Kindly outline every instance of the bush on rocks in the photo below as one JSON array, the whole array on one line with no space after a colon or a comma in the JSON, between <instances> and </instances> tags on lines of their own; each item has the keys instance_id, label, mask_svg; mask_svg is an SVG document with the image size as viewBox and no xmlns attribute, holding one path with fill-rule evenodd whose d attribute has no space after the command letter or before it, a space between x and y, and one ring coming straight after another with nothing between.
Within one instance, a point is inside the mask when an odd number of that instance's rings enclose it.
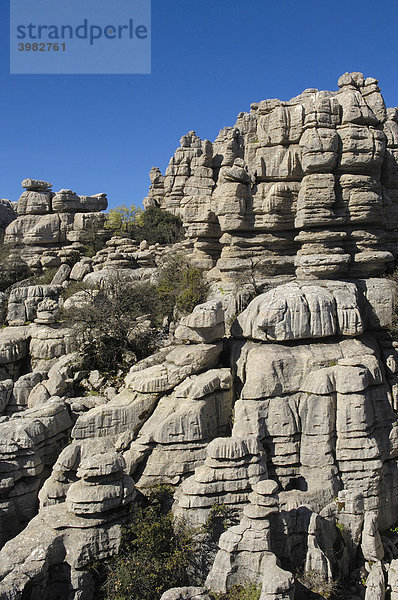
<instances>
[{"instance_id":1,"label":"bush on rocks","mask_svg":"<svg viewBox=\"0 0 398 600\"><path fill-rule=\"evenodd\" d=\"M3 292L12 285L31 276L32 272L28 264L18 257L9 255L14 245L6 244L0 245L0 291Z\"/></svg>"},{"instance_id":2,"label":"bush on rocks","mask_svg":"<svg viewBox=\"0 0 398 600\"><path fill-rule=\"evenodd\" d=\"M109 600L158 600L166 589L187 585L194 546L194 532L186 526L185 522L174 518L170 511L165 513L164 490L159 490L159 494L152 490L147 506L136 505L130 523L124 530L121 547L119 554L97 570L99 576L98 585L101 589L97 597Z\"/></svg>"},{"instance_id":3,"label":"bush on rocks","mask_svg":"<svg viewBox=\"0 0 398 600\"><path fill-rule=\"evenodd\" d=\"M180 253L168 255L160 269L158 280L158 291L164 314L172 317L174 313L190 314L195 306L205 301L208 293L208 285L204 278L201 270L193 265Z\"/></svg>"},{"instance_id":4,"label":"bush on rocks","mask_svg":"<svg viewBox=\"0 0 398 600\"><path fill-rule=\"evenodd\" d=\"M105 227L108 230L114 235L124 235L127 237L132 237L132 232L143 210L133 205L129 207L123 205L112 209L108 212Z\"/></svg>"},{"instance_id":5,"label":"bush on rocks","mask_svg":"<svg viewBox=\"0 0 398 600\"><path fill-rule=\"evenodd\" d=\"M63 318L74 327L75 335L76 349L81 351L84 355L87 368L94 369L104 372L115 372L147 356L153 352L156 346L155 315L159 312L156 286L148 282L136 281L128 281L118 275L108 279L106 284L99 289L86 289L82 291L85 301L78 306L63 312Z\"/></svg>"},{"instance_id":6,"label":"bush on rocks","mask_svg":"<svg viewBox=\"0 0 398 600\"><path fill-rule=\"evenodd\" d=\"M164 245L173 244L183 239L183 225L180 217L174 215L169 212L157 207L150 207L142 212L137 220L132 233L134 238L138 241L146 240L151 244L159 243Z\"/></svg>"},{"instance_id":7,"label":"bush on rocks","mask_svg":"<svg viewBox=\"0 0 398 600\"><path fill-rule=\"evenodd\" d=\"M156 350L161 340L163 319L190 313L196 305L205 300L208 288L201 271L189 263L182 254L173 254L166 258L159 272L158 279L153 282L146 280L134 281L119 273L107 278L106 283L98 288L89 288L83 283L71 285L81 296L79 304L68 310L64 310L62 316L75 330L76 349L84 354L87 368L110 373L116 372L120 369L125 370L135 362L149 355ZM64 294L65 299L69 296L68 287Z\"/></svg>"},{"instance_id":8,"label":"bush on rocks","mask_svg":"<svg viewBox=\"0 0 398 600\"><path fill-rule=\"evenodd\" d=\"M139 242L146 240L151 244L159 243L163 245L172 244L179 241L184 237L183 230L183 225L180 217L157 207L150 207L145 210L138 208L133 205L129 207L123 205L109 211L105 226L113 235L123 235L131 238Z\"/></svg>"},{"instance_id":9,"label":"bush on rocks","mask_svg":"<svg viewBox=\"0 0 398 600\"><path fill-rule=\"evenodd\" d=\"M225 594L211 594L210 596L212 600L259 600L261 593L261 587L254 583L249 583L242 585L238 585L234 586Z\"/></svg>"}]
</instances>

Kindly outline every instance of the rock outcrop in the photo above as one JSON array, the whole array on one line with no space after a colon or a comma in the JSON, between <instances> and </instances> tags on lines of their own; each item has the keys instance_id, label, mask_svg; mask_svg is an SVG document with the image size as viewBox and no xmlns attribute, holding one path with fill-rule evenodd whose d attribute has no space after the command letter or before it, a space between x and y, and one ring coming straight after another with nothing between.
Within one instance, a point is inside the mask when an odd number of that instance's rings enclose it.
<instances>
[{"instance_id":1,"label":"rock outcrop","mask_svg":"<svg viewBox=\"0 0 398 600\"><path fill-rule=\"evenodd\" d=\"M192 131L181 139L181 145L172 158L164 176L156 168L151 171L151 188L144 204L160 206L182 217L195 260L205 268L216 267L213 276L227 281L238 277L247 282L252 271L259 280L278 274L315 278L364 277L382 274L398 255L395 208L396 188L398 121L396 109L386 110L376 79L363 77L360 73L347 73L339 79L337 93L308 89L290 101L268 100L252 104L250 113L240 113L235 126L223 129L215 141L202 140Z\"/></svg>"},{"instance_id":2,"label":"rock outcrop","mask_svg":"<svg viewBox=\"0 0 398 600\"><path fill-rule=\"evenodd\" d=\"M214 143L203 141L192 131L184 136L164 175L154 167L146 206L157 206L182 216L187 238L170 249L113 236L94 257L81 256L86 233L102 226L106 196L81 197L66 189L54 194L49 182L26 180L15 218L7 227L5 241L16 244L16 252L34 268L58 267L50 285L17 284L0 296L0 306L6 325L0 334L0 544L0 599L91 600L96 596L89 563L118 553L121 525L128 520L132 506L156 484L167 484L174 492L172 511L192 529L205 526L217 507L233 515L235 522L221 535L201 582L164 592L162 600L205 600L248 582L261 586L260 600L290 600L309 597L312 592L331 594L338 584L346 587L351 600L384 600L387 586L392 600L398 599L398 341L396 335L397 283L385 275L398 258L398 109L386 109L376 80L348 72L339 79L336 93L309 89L290 101L268 100L253 104L249 113L240 113L235 127L222 130ZM113 276L123 281L153 281L164 252L189 254L211 282L207 301L196 306L192 313L163 324L160 349L110 380L107 374L87 369L78 352L72 352L74 331L62 318L62 307L70 311L91 302ZM64 301L61 291L77 280L95 289L79 291Z\"/></svg>"},{"instance_id":3,"label":"rock outcrop","mask_svg":"<svg viewBox=\"0 0 398 600\"><path fill-rule=\"evenodd\" d=\"M4 242L13 246L11 256L20 256L30 266L34 268L42 268L57 267L67 260L71 260L75 262L85 244L93 234L100 235L105 221L105 215L101 212L107 208L107 199L105 194L99 194L92 196L79 196L73 191L64 189L55 193L51 191L52 184L44 181L27 179L22 182L22 186L25 190L18 201L16 206L17 218L10 219L5 232Z\"/></svg>"}]
</instances>

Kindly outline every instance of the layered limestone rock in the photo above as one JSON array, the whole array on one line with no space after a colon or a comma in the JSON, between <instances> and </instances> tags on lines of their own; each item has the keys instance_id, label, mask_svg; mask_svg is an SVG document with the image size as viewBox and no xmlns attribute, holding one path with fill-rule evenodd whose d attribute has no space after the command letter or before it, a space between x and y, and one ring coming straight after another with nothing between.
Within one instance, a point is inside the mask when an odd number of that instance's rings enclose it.
<instances>
[{"instance_id":1,"label":"layered limestone rock","mask_svg":"<svg viewBox=\"0 0 398 600\"><path fill-rule=\"evenodd\" d=\"M210 302L198 305L194 309L190 315L181 319L180 323L175 332L175 337L179 340L186 342L200 343L201 342L210 343L221 339L225 334L225 314L221 301L216 302Z\"/></svg>"},{"instance_id":2,"label":"layered limestone rock","mask_svg":"<svg viewBox=\"0 0 398 600\"><path fill-rule=\"evenodd\" d=\"M31 322L35 320L37 316L38 305L45 299L58 301L61 288L56 285L32 285L30 286L23 286L12 289L8 298L8 302L6 320L9 325L23 325L27 322Z\"/></svg>"},{"instance_id":3,"label":"layered limestone rock","mask_svg":"<svg viewBox=\"0 0 398 600\"><path fill-rule=\"evenodd\" d=\"M235 127L222 130L214 143L200 140L192 130L183 139L164 176L153 168L147 203L181 215L188 239L166 251L188 251L214 281L207 300L163 334L163 345L155 354L132 366L123 381L107 381L107 374L86 370L76 355L69 355L74 332L59 320L60 292L69 280L100 287L112 278L149 279L161 262L164 248L114 237L92 258L80 256L85 234L100 224L105 196L81 197L66 189L54 194L48 182L28 180L18 206L18 218L8 226L6 240L13 241L32 266L58 267L51 285L15 287L0 298L9 325L0 332L0 391L2 543L19 533L0 550L0 596L5 598L91 600L95 596L88 564L118 552L121 526L132 504L154 484L170 484L175 488L173 511L192 527L205 524L215 507L227 507L237 522L222 535L204 587L171 588L162 599L204 599L250 581L262 586L261 600L293 600L295 582L298 596L310 596L311 581L332 587L340 579L355 599L383 600L387 581L393 600L398 593L398 538L384 532L396 526L398 511L398 343L394 337L397 285L383 274L398 255L398 165L398 110L386 109L375 79L348 72L339 79L337 93L310 89L289 101L267 100L252 105L250 113L240 113ZM74 294L63 305L70 310L92 301L96 292ZM367 578L366 595L359 580Z\"/></svg>"},{"instance_id":4,"label":"layered limestone rock","mask_svg":"<svg viewBox=\"0 0 398 600\"><path fill-rule=\"evenodd\" d=\"M212 568L206 580L206 585L214 591L224 593L235 585L243 585L250 581L262 585L260 600L276 599L293 600L294 596L294 580L291 574L280 568L278 561L271 549L271 532L270 517L278 511L278 499L275 494L279 487L274 481L264 479L253 485L253 491L249 496L250 503L244 507L244 515L239 525L232 527L222 534L219 541L219 549Z\"/></svg>"},{"instance_id":5,"label":"layered limestone rock","mask_svg":"<svg viewBox=\"0 0 398 600\"><path fill-rule=\"evenodd\" d=\"M0 466L1 488L0 495L1 511L0 533L1 545L21 530L37 512L37 493L44 480L49 476L49 472L67 441L72 425L72 421L66 404L58 398L54 398L45 405L24 411L0 423Z\"/></svg>"},{"instance_id":6,"label":"layered limestone rock","mask_svg":"<svg viewBox=\"0 0 398 600\"><path fill-rule=\"evenodd\" d=\"M230 369L211 369L202 374L190 376L174 389L172 393L161 398L151 416L142 427L137 438L125 455L136 471L138 458L139 469L142 473L139 480L139 487L144 488L155 484L166 483L177 485L186 477L192 474L197 466L204 462L206 449L210 440L216 436L227 432L232 408L232 379Z\"/></svg>"},{"instance_id":7,"label":"layered limestone rock","mask_svg":"<svg viewBox=\"0 0 398 600\"><path fill-rule=\"evenodd\" d=\"M9 224L17 218L17 214L12 204L9 200L5 199L0 199L0 242L3 242L5 230Z\"/></svg>"},{"instance_id":8,"label":"layered limestone rock","mask_svg":"<svg viewBox=\"0 0 398 600\"><path fill-rule=\"evenodd\" d=\"M278 480L284 489L298 489L315 497L320 493L320 502L333 498L341 487L364 495L365 510L380 510L385 525L393 521L397 509L392 490L398 484L391 461L395 457L397 428L390 389L384 377L376 340L368 334L353 340L344 338L326 343L304 344L294 348L281 344L259 344L255 342L246 342L235 350L241 354L237 362L238 373L243 385L240 397L235 406L235 425L232 433L241 436L253 435L262 440L268 455L268 467L270 474Z\"/></svg>"},{"instance_id":9,"label":"layered limestone rock","mask_svg":"<svg viewBox=\"0 0 398 600\"><path fill-rule=\"evenodd\" d=\"M352 282L320 281L298 281L280 286L256 297L238 317L232 328L231 362L236 373L235 389L239 396L235 404L232 437L214 440L208 445L205 463L196 469L194 475L184 481L177 496L176 513L195 523L206 523L212 506L223 503L234 508L244 519L220 538L220 550L207 581L208 587L223 592L250 577L263 585L262 598L292 598L292 578L286 571L280 588L269 589L270 582L278 582L280 576L270 577L271 566L257 566L256 557L266 556L279 574L280 561L303 567L310 579L314 572L320 581L332 582L337 573L348 573L359 553L371 564L382 559L385 553L379 533L395 523L398 511L396 492L398 481L396 468L397 438L394 391L391 387L396 372L395 347L380 327L391 326L395 285L391 280L371 280ZM275 490L280 486L276 503L280 510L279 516L271 518L272 543L265 547L267 537L261 529L261 554L255 555L253 532L247 516L259 519L258 527L265 528L263 509L251 509L253 501L262 507L257 490L269 476ZM379 581L384 574L372 568L370 581ZM334 550L343 543L344 550L337 561ZM344 542L339 540L336 522L344 532Z\"/></svg>"},{"instance_id":10,"label":"layered limestone rock","mask_svg":"<svg viewBox=\"0 0 398 600\"><path fill-rule=\"evenodd\" d=\"M57 267L67 259L76 261L83 246L94 232L100 236L105 220L105 215L100 212L107 208L107 199L105 194L99 194L92 196L79 196L71 190L61 190L56 193L51 191L52 184L44 181L27 179L22 182L22 186L25 190L18 201L17 206L17 218L10 220L4 236L4 242L12 245L11 257L19 256L34 268Z\"/></svg>"},{"instance_id":11,"label":"layered limestone rock","mask_svg":"<svg viewBox=\"0 0 398 600\"><path fill-rule=\"evenodd\" d=\"M139 243L131 239L115 236L106 242L105 248L97 252L92 262L92 267L94 271L99 271L103 269L131 269L144 268L148 269L156 266L156 260L160 258L164 251L159 244L151 245L144 241Z\"/></svg>"},{"instance_id":12,"label":"layered limestone rock","mask_svg":"<svg viewBox=\"0 0 398 600\"><path fill-rule=\"evenodd\" d=\"M39 596L45 600L51 600L61 593L71 598L91 598L94 590L93 578L89 570L93 555L102 560L118 552L121 536L121 524L125 518L126 512L135 495L134 481L124 473L125 465L123 458L116 453L100 453L83 460L77 473L77 479L69 488L66 501L43 507L37 516L33 518L24 532L6 544L2 551L2 558L0 566L0 597L20 598L28 584L31 595Z\"/></svg>"},{"instance_id":13,"label":"layered limestone rock","mask_svg":"<svg viewBox=\"0 0 398 600\"><path fill-rule=\"evenodd\" d=\"M241 512L248 498L254 484L267 477L266 454L256 438L245 439L233 436L229 438L216 438L206 447L206 458L203 465L197 468L193 476L185 480L181 487L181 493L177 496L178 504L174 512L181 515L190 522L205 523L210 514L212 507L221 504L227 505L232 511Z\"/></svg>"},{"instance_id":14,"label":"layered limestone rock","mask_svg":"<svg viewBox=\"0 0 398 600\"><path fill-rule=\"evenodd\" d=\"M177 486L183 478L193 473L196 467L204 461L205 448L212 438L227 432L232 406L232 381L230 369L218 367L222 345L218 343L208 344L179 345L162 349L158 354L148 358L131 368L119 393L115 393L108 399L100 399L98 405L80 413L71 433L72 443L61 453L50 477L43 487L40 495L42 506L67 501L83 463L95 453L113 450L123 451L129 474L136 473L140 480L139 487L143 490L155 483L171 483ZM28 397L28 402L47 402L48 393L58 382L53 373L54 365L48 374L49 378L36 385ZM71 399L70 403L74 412L77 399Z\"/></svg>"},{"instance_id":15,"label":"layered limestone rock","mask_svg":"<svg viewBox=\"0 0 398 600\"><path fill-rule=\"evenodd\" d=\"M144 206L157 205L182 216L196 261L207 268L216 265L213 277L248 281L251 269L259 280L274 274L296 274L305 277L325 278L346 276L365 277L381 274L398 254L396 208L398 181L397 172L398 122L397 109L386 109L376 79L363 77L360 73L346 73L339 80L337 93L309 89L289 101L267 100L252 104L250 113L240 113L235 126L223 129L213 144L207 140L203 141L192 131L181 139L181 145L172 158L164 177L157 168L151 171L151 187Z\"/></svg>"},{"instance_id":16,"label":"layered limestone rock","mask_svg":"<svg viewBox=\"0 0 398 600\"><path fill-rule=\"evenodd\" d=\"M0 376L2 380L10 378L14 380L18 378L26 369L29 358L30 326L22 326L18 327L9 327L5 328L0 331Z\"/></svg>"},{"instance_id":17,"label":"layered limestone rock","mask_svg":"<svg viewBox=\"0 0 398 600\"><path fill-rule=\"evenodd\" d=\"M29 350L32 368L34 370L48 371L55 363L59 358L69 353L73 350L73 331L62 323L42 324L43 319L39 319L39 323L35 318L35 322L29 326L29 330L31 338Z\"/></svg>"}]
</instances>

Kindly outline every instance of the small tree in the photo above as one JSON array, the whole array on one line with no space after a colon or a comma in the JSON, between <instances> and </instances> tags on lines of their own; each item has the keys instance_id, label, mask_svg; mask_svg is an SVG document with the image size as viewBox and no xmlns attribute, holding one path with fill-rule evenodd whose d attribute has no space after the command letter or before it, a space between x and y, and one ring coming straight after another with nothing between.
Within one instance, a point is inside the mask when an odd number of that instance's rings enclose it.
<instances>
[{"instance_id":1,"label":"small tree","mask_svg":"<svg viewBox=\"0 0 398 600\"><path fill-rule=\"evenodd\" d=\"M88 222L85 227L84 233L84 237L82 241L85 247L84 254L87 257L93 257L97 252L105 247L106 243L112 235L111 229L105 226L107 225L100 226L97 222L93 220Z\"/></svg>"},{"instance_id":2,"label":"small tree","mask_svg":"<svg viewBox=\"0 0 398 600\"><path fill-rule=\"evenodd\" d=\"M208 283L204 280L202 271L193 265L180 253L175 253L167 256L160 269L158 280L158 291L164 314L171 317L176 313L189 314L196 305L205 301L208 291Z\"/></svg>"},{"instance_id":3,"label":"small tree","mask_svg":"<svg viewBox=\"0 0 398 600\"><path fill-rule=\"evenodd\" d=\"M133 232L133 237L138 241L146 240L151 244L159 243L164 245L176 243L183 238L183 225L180 217L158 207L150 207L139 215L141 216L136 222Z\"/></svg>"},{"instance_id":4,"label":"small tree","mask_svg":"<svg viewBox=\"0 0 398 600\"><path fill-rule=\"evenodd\" d=\"M133 205L129 207L123 205L109 211L105 226L112 234L123 235L134 239L139 242L146 240L151 244L159 243L165 245L175 243L183 238L183 225L180 217L157 207L150 207L144 210Z\"/></svg>"},{"instance_id":5,"label":"small tree","mask_svg":"<svg viewBox=\"0 0 398 600\"><path fill-rule=\"evenodd\" d=\"M107 215L107 219L104 227L109 230L113 234L122 235L124 234L131 237L134 228L140 220L141 216L144 211L140 208L133 205L133 204L129 207L123 204L123 205L110 210Z\"/></svg>"},{"instance_id":6,"label":"small tree","mask_svg":"<svg viewBox=\"0 0 398 600\"><path fill-rule=\"evenodd\" d=\"M112 559L106 564L105 569L100 567L99 573L105 580L101 586L105 596L98 596L107 600L159 600L164 591L170 588L189 584L189 569L192 559L195 542L195 531L188 527L183 520L174 518L171 512L166 512L164 503L159 501L153 493L148 506L135 506L130 524L125 528L119 555Z\"/></svg>"},{"instance_id":7,"label":"small tree","mask_svg":"<svg viewBox=\"0 0 398 600\"><path fill-rule=\"evenodd\" d=\"M147 356L155 350L156 344L156 334L154 330L159 312L157 291L154 285L148 282L135 282L129 281L119 275L115 275L107 280L105 284L100 288L81 291L85 297L85 301L82 306L64 312L64 318L74 325L76 345L83 352L88 367L108 372L113 372Z\"/></svg>"},{"instance_id":8,"label":"small tree","mask_svg":"<svg viewBox=\"0 0 398 600\"><path fill-rule=\"evenodd\" d=\"M135 362L151 354L156 348L161 338L161 326L165 315L170 317L191 312L195 305L206 300L207 286L201 271L192 265L180 254L172 254L165 260L157 281L133 281L119 273L107 278L106 282L99 288L79 289L81 305L63 312L63 316L75 329L76 347L82 351L86 359L87 367L109 372L114 372L121 368L125 369Z\"/></svg>"}]
</instances>

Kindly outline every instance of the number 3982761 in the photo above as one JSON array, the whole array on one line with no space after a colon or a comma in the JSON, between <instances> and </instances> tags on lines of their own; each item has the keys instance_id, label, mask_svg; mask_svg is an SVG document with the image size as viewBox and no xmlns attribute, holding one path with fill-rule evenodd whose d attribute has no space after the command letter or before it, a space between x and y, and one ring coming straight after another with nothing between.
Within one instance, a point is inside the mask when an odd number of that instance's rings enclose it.
<instances>
[{"instance_id":1,"label":"number 3982761","mask_svg":"<svg viewBox=\"0 0 398 600\"><path fill-rule=\"evenodd\" d=\"M62 51L66 51L66 43L64 42L60 44L58 43L18 43L18 51L26 51L41 52L56 51L54 52Z\"/></svg>"}]
</instances>

